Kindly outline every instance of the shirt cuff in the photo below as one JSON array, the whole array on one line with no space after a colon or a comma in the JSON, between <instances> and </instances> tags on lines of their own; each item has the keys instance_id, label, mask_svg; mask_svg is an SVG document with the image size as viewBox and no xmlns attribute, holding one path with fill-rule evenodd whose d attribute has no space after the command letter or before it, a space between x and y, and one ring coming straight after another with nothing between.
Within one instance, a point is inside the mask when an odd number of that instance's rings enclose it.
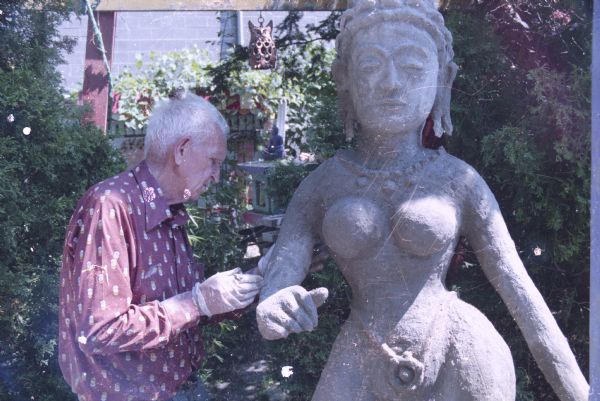
<instances>
[{"instance_id":1,"label":"shirt cuff","mask_svg":"<svg viewBox=\"0 0 600 401\"><path fill-rule=\"evenodd\" d=\"M194 303L191 291L188 291L169 298L160 303L163 307L172 326L171 332L177 334L181 331L196 326L199 322L201 314L198 308Z\"/></svg>"}]
</instances>

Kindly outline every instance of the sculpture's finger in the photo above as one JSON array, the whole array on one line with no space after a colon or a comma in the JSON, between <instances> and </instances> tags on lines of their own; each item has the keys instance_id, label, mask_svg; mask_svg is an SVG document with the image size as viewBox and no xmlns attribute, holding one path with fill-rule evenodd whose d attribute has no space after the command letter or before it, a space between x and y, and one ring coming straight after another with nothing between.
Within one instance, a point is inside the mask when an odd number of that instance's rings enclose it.
<instances>
[{"instance_id":1,"label":"sculpture's finger","mask_svg":"<svg viewBox=\"0 0 600 401\"><path fill-rule=\"evenodd\" d=\"M316 322L304 313L303 309L301 309L299 313L295 316L296 320L302 329L302 331L311 331L315 328L318 321Z\"/></svg>"},{"instance_id":2,"label":"sculpture's finger","mask_svg":"<svg viewBox=\"0 0 600 401\"><path fill-rule=\"evenodd\" d=\"M317 308L324 304L326 301L328 297L328 289L324 287L319 287L321 288L314 289L310 291L309 292L310 295L314 303Z\"/></svg>"},{"instance_id":3,"label":"sculpture's finger","mask_svg":"<svg viewBox=\"0 0 600 401\"><path fill-rule=\"evenodd\" d=\"M300 299L297 302L301 305L302 313L310 320L312 328L311 329L317 326L318 322L317 306L315 304L310 292L303 291L305 292L297 294Z\"/></svg>"},{"instance_id":4,"label":"sculpture's finger","mask_svg":"<svg viewBox=\"0 0 600 401\"><path fill-rule=\"evenodd\" d=\"M295 320L296 312L285 305L282 305L281 310L277 313L273 313L270 317L270 319L265 319L271 322L276 326L284 328L287 333L286 336L290 333L298 333L303 331L303 330L299 323Z\"/></svg>"},{"instance_id":5,"label":"sculpture's finger","mask_svg":"<svg viewBox=\"0 0 600 401\"><path fill-rule=\"evenodd\" d=\"M275 340L285 338L289 335L289 331L284 327L274 322L264 323L266 322L259 321L258 327L259 331L263 338L267 340Z\"/></svg>"},{"instance_id":6,"label":"sculpture's finger","mask_svg":"<svg viewBox=\"0 0 600 401\"><path fill-rule=\"evenodd\" d=\"M307 315L303 307L303 303L299 302L294 296L281 304L281 311L284 313L278 315L280 323L288 327L290 331L298 333L304 331L311 331L315 325Z\"/></svg>"},{"instance_id":7,"label":"sculpture's finger","mask_svg":"<svg viewBox=\"0 0 600 401\"><path fill-rule=\"evenodd\" d=\"M290 316L286 323L285 327L287 328L289 332L294 333L299 333L305 331L302 327L294 318Z\"/></svg>"}]
</instances>

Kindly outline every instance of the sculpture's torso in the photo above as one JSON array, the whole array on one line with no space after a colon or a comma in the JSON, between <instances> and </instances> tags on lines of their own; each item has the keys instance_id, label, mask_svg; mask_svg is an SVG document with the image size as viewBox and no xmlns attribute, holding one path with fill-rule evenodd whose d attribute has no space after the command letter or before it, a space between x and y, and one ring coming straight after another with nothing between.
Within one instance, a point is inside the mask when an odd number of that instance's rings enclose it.
<instances>
[{"instance_id":1,"label":"sculpture's torso","mask_svg":"<svg viewBox=\"0 0 600 401\"><path fill-rule=\"evenodd\" d=\"M453 335L471 336L475 330L472 326L478 326L487 340L471 347L496 348L504 354L508 373L503 376L509 381L512 361L504 343L482 314L457 299L455 294L446 290L443 282L461 232L463 199L466 188L460 178L465 172L466 164L440 151L425 150L402 169L387 169L369 170L353 160L353 152L342 152L322 165L315 173L319 184L313 195L316 213L314 230L326 244L352 289L352 313L336 342L313 401L333 400L330 387L353 388L351 382L344 384L337 372L347 365L353 367L344 374L356 378L368 372L380 372L361 379L368 390L354 399L375 401L436 399L434 394L448 394L447 385L455 386L456 380L439 374L449 352L458 353L451 346ZM408 382L398 381L399 368L406 369ZM490 394L497 400L510 399L492 389ZM457 322L455 315L464 315L468 323ZM472 358L471 364L486 356L482 354Z\"/></svg>"},{"instance_id":2,"label":"sculpture's torso","mask_svg":"<svg viewBox=\"0 0 600 401\"><path fill-rule=\"evenodd\" d=\"M403 171L385 170L369 170L349 160L349 154L340 153L329 161L325 167L321 204L322 221L320 229L321 237L329 248L353 290L353 307L363 310L366 319L372 319L377 326L398 321L420 291L426 288L438 293L445 292L442 282L459 236L460 220L460 209L456 206L455 185L439 185L439 170L447 166L451 158L444 152L424 149L424 156ZM383 326L379 329L386 331L392 328Z\"/></svg>"}]
</instances>

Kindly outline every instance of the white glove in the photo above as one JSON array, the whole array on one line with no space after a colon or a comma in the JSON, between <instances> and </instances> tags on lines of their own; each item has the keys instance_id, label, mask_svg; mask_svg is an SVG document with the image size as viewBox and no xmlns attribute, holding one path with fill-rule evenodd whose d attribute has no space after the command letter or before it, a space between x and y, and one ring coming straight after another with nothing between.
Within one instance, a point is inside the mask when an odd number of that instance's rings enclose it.
<instances>
[{"instance_id":1,"label":"white glove","mask_svg":"<svg viewBox=\"0 0 600 401\"><path fill-rule=\"evenodd\" d=\"M264 339L273 340L287 337L291 333L298 333L304 331L311 331L318 325L317 307L321 306L326 300L328 296L328 290L323 287L315 289L307 292L303 287L297 285L285 288L275 293L264 300L257 306L256 314L257 318L258 328Z\"/></svg>"},{"instance_id":2,"label":"white glove","mask_svg":"<svg viewBox=\"0 0 600 401\"><path fill-rule=\"evenodd\" d=\"M228 271L217 273L201 283L196 283L192 291L193 299L201 314L210 317L213 315L225 313L244 308L251 304L263 285L263 280L261 276L249 274L243 274L241 268L237 268Z\"/></svg>"}]
</instances>

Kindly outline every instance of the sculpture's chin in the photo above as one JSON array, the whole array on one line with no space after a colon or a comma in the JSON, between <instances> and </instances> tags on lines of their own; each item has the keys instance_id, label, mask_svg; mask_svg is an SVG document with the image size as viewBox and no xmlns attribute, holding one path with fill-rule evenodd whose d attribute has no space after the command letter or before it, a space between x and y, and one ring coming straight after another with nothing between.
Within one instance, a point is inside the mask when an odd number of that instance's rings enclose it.
<instances>
[{"instance_id":1,"label":"sculpture's chin","mask_svg":"<svg viewBox=\"0 0 600 401\"><path fill-rule=\"evenodd\" d=\"M367 133L369 132L379 134L412 132L422 126L426 119L427 115L422 113L417 113L413 110L405 111L407 110L396 113L386 112L378 113L370 118L368 119L361 119L360 122L361 131Z\"/></svg>"}]
</instances>

